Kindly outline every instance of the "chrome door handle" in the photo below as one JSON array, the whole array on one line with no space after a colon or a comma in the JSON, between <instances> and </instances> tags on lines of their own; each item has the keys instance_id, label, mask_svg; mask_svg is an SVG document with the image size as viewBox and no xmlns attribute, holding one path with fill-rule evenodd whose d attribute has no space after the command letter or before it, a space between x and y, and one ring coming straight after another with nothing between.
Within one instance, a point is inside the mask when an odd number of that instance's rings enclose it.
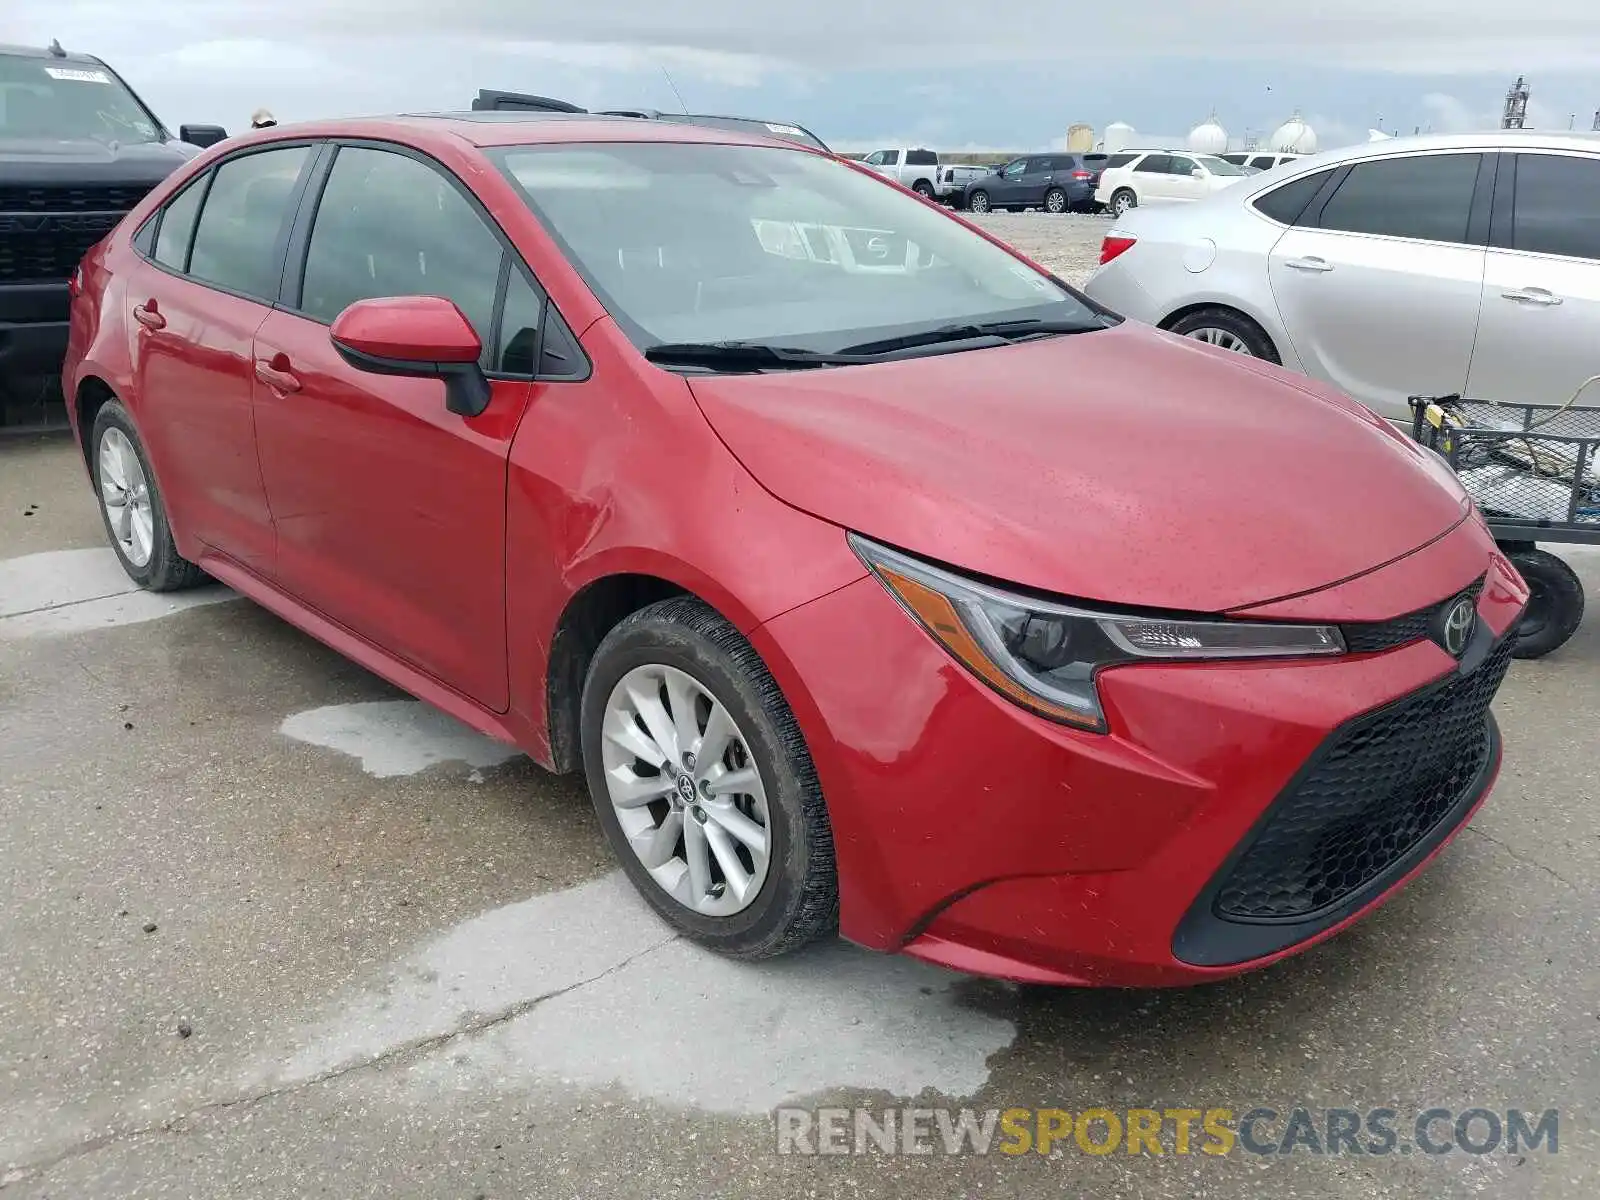
<instances>
[{"instance_id":1,"label":"chrome door handle","mask_svg":"<svg viewBox=\"0 0 1600 1200\"><path fill-rule=\"evenodd\" d=\"M1314 255L1301 258L1285 260L1284 265L1289 268L1312 272L1327 272L1333 270L1332 266L1323 259Z\"/></svg>"},{"instance_id":2,"label":"chrome door handle","mask_svg":"<svg viewBox=\"0 0 1600 1200\"><path fill-rule=\"evenodd\" d=\"M1502 292L1502 297L1510 300L1548 306L1558 305L1562 303L1562 298L1554 295L1546 289L1538 288L1527 288Z\"/></svg>"}]
</instances>

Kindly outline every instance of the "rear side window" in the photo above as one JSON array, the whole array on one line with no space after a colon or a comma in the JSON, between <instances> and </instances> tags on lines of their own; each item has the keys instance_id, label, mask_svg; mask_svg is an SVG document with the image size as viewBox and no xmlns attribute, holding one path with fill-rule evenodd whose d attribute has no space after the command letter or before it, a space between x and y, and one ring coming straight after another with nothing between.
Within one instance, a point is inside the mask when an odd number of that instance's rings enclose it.
<instances>
[{"instance_id":1,"label":"rear side window","mask_svg":"<svg viewBox=\"0 0 1600 1200\"><path fill-rule=\"evenodd\" d=\"M1149 173L1162 174L1167 173L1171 162L1171 156L1162 154L1151 154L1142 159L1134 169L1138 173Z\"/></svg>"},{"instance_id":2,"label":"rear side window","mask_svg":"<svg viewBox=\"0 0 1600 1200\"><path fill-rule=\"evenodd\" d=\"M1328 169L1292 180L1258 197L1252 202L1254 207L1265 215L1286 225L1295 225L1308 206L1333 173L1333 169Z\"/></svg>"},{"instance_id":3,"label":"rear side window","mask_svg":"<svg viewBox=\"0 0 1600 1200\"><path fill-rule=\"evenodd\" d=\"M330 323L347 307L358 300L392 296L437 295L453 300L473 325L488 352L493 340L493 319L502 255L502 245L458 189L440 172L407 155L358 147L340 148L319 203L307 253L300 308L308 316Z\"/></svg>"},{"instance_id":4,"label":"rear side window","mask_svg":"<svg viewBox=\"0 0 1600 1200\"><path fill-rule=\"evenodd\" d=\"M187 271L190 245L208 176L202 175L184 188L163 210L152 255L155 262L177 272Z\"/></svg>"},{"instance_id":5,"label":"rear side window","mask_svg":"<svg viewBox=\"0 0 1600 1200\"><path fill-rule=\"evenodd\" d=\"M193 278L269 302L275 301L279 292L281 236L288 220L298 177L309 156L309 147L301 146L253 153L225 162L217 168L195 230L188 271Z\"/></svg>"},{"instance_id":6,"label":"rear side window","mask_svg":"<svg viewBox=\"0 0 1600 1200\"><path fill-rule=\"evenodd\" d=\"M1119 153L1108 157L1105 162L1104 169L1126 167L1139 156L1135 154Z\"/></svg>"},{"instance_id":7,"label":"rear side window","mask_svg":"<svg viewBox=\"0 0 1600 1200\"><path fill-rule=\"evenodd\" d=\"M907 152L907 165L914 166L936 166L938 162L936 153L928 150L912 150Z\"/></svg>"},{"instance_id":8,"label":"rear side window","mask_svg":"<svg viewBox=\"0 0 1600 1200\"><path fill-rule=\"evenodd\" d=\"M1479 154L1448 154L1403 157L1357 164L1322 209L1319 225L1325 229L1445 242L1465 243L1480 158Z\"/></svg>"},{"instance_id":9,"label":"rear side window","mask_svg":"<svg viewBox=\"0 0 1600 1200\"><path fill-rule=\"evenodd\" d=\"M1272 169L1276 165L1277 161L1273 156L1258 156L1250 160L1249 165L1264 170Z\"/></svg>"},{"instance_id":10,"label":"rear side window","mask_svg":"<svg viewBox=\"0 0 1600 1200\"><path fill-rule=\"evenodd\" d=\"M1512 242L1514 249L1600 261L1600 158L1526 153L1518 155L1512 226Z\"/></svg>"}]
</instances>

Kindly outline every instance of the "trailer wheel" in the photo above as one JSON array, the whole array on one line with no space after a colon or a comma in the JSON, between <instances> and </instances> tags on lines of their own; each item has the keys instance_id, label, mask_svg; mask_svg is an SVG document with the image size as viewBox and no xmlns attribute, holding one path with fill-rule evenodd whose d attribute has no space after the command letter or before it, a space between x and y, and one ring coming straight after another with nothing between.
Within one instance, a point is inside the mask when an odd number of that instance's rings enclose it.
<instances>
[{"instance_id":1,"label":"trailer wheel","mask_svg":"<svg viewBox=\"0 0 1600 1200\"><path fill-rule=\"evenodd\" d=\"M1515 658L1528 659L1542 657L1564 644L1579 627L1585 607L1585 596L1582 581L1566 562L1553 554L1532 547L1523 547L1509 552L1508 556L1530 588L1530 600L1517 629L1518 639L1513 654Z\"/></svg>"}]
</instances>

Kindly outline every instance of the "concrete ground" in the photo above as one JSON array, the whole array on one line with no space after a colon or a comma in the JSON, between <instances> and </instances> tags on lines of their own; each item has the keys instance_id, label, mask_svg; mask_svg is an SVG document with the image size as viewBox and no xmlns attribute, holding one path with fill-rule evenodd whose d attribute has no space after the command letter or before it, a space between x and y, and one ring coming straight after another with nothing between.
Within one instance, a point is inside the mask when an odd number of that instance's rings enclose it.
<instances>
[{"instance_id":1,"label":"concrete ground","mask_svg":"<svg viewBox=\"0 0 1600 1200\"><path fill-rule=\"evenodd\" d=\"M1600 614L1555 656L1515 664L1497 706L1508 749L1501 785L1470 828L1419 882L1346 935L1263 973L1202 989L1166 992L1074 992L985 983L833 943L777 963L736 966L675 940L619 879L583 789L463 730L221 588L172 599L132 594L108 552L75 446L61 436L0 439L0 1191L7 1197L665 1197L1592 1197L1600 1193L1600 769ZM772 1110L786 1103L929 1107L1278 1110L1259 1136L1277 1141L1293 1108L1399 1109L1402 1134L1420 1109L1559 1110L1559 1151L1470 1153L1366 1155L1175 1155L1085 1154L1069 1139L1052 1154L780 1156ZM1600 556L1573 554L1594 605L1600 605Z\"/></svg>"}]
</instances>

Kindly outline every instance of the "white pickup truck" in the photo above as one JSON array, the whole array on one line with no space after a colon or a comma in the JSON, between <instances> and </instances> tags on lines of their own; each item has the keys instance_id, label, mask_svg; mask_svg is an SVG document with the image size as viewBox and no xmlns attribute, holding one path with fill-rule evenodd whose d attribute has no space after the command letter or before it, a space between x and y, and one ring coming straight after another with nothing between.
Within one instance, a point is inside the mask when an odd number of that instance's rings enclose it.
<instances>
[{"instance_id":1,"label":"white pickup truck","mask_svg":"<svg viewBox=\"0 0 1600 1200\"><path fill-rule=\"evenodd\" d=\"M873 151L862 160L864 166L925 196L947 202L957 202L964 194L968 183L989 173L990 168L979 166L942 165L935 151L920 148L904 148Z\"/></svg>"}]
</instances>

